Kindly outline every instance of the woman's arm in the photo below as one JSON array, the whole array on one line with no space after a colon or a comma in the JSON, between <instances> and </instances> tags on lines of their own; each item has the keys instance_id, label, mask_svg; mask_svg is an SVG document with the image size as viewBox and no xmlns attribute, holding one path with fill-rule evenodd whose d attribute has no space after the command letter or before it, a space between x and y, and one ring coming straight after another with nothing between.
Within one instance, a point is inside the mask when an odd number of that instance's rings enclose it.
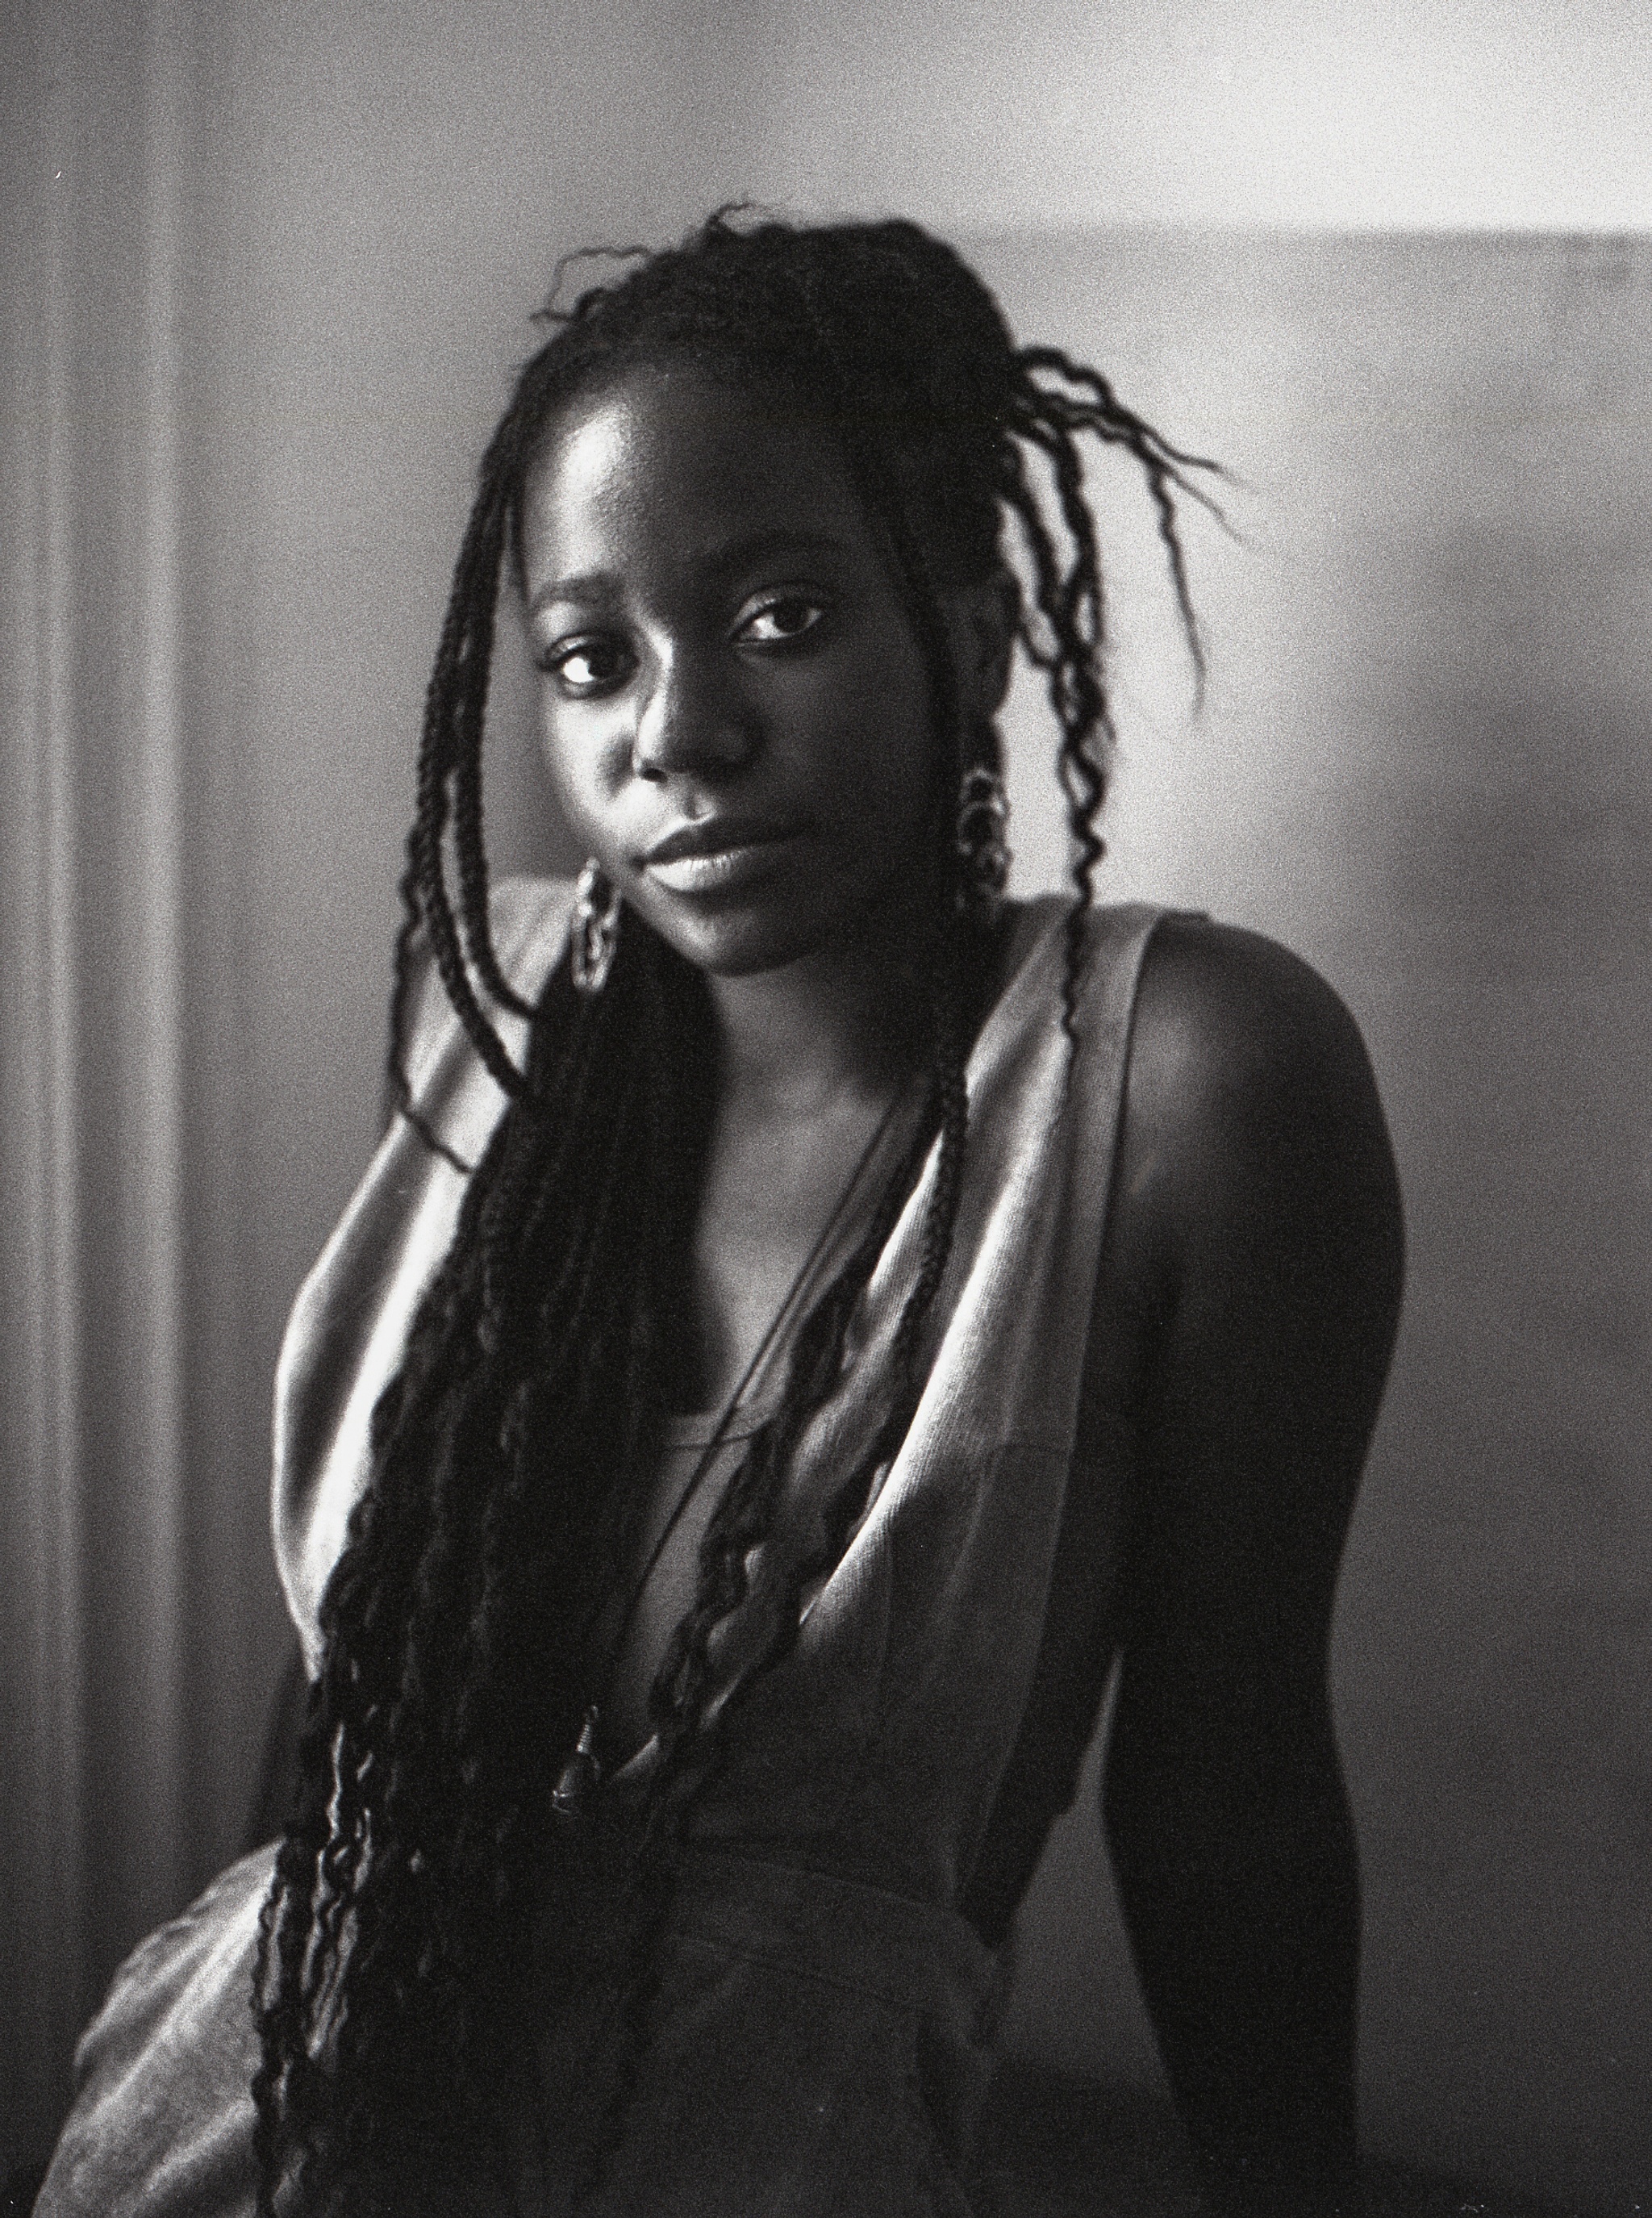
<instances>
[{"instance_id":1,"label":"woman's arm","mask_svg":"<svg viewBox=\"0 0 1652 2218\"><path fill-rule=\"evenodd\" d=\"M1326 1678L1336 1571L1394 1339L1402 1274L1402 1225L1392 1160L1368 1062L1354 1025L1331 990L1296 958L1255 936L1179 920L1155 935L1138 1001L1111 1229L1097 1293L1092 1391L1122 1394L1135 1419L1134 1490L1125 1571L1122 1668L1104 1778L1104 1817L1135 1959L1164 2060L1220 2211L1332 2209L1353 2179L1358 1899L1356 1848L1333 1741Z\"/></svg>"}]
</instances>

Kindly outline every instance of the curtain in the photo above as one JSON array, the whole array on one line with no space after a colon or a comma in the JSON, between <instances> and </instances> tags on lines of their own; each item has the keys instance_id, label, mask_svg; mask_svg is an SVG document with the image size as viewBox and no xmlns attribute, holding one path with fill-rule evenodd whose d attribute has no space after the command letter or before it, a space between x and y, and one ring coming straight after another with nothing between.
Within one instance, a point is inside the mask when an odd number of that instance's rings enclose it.
<instances>
[{"instance_id":1,"label":"curtain","mask_svg":"<svg viewBox=\"0 0 1652 2218\"><path fill-rule=\"evenodd\" d=\"M130 1938L177 1908L226 1826L193 1809L213 1696L203 1696L184 1602L194 1555L222 1521L200 1515L202 1471L226 1461L224 1416L192 1389L198 1352L220 1352L233 1329L232 1273L207 1288L202 1267L233 1234L232 1180L193 1143L203 1119L232 1133L233 1075L215 983L229 974L201 950L201 909L211 889L192 848L202 788L190 776L203 696L186 641L185 567L192 480L182 452L190 322L184 242L201 214L185 132L192 62L174 0L84 0L9 10L6 27L4 318L7 433L1 482L0 1124L5 1147L0 1308L0 1619L5 1702L0 1707L0 1945L9 2035L0 2048L0 2150L18 2162L50 2146L74 2035Z\"/></svg>"}]
</instances>

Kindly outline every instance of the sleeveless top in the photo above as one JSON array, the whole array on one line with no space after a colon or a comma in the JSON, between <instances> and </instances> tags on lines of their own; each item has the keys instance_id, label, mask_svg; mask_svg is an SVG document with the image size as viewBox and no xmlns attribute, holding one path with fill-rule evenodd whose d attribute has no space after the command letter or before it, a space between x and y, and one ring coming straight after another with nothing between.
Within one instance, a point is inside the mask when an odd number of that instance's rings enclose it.
<instances>
[{"instance_id":1,"label":"sleeveless top","mask_svg":"<svg viewBox=\"0 0 1652 2218\"><path fill-rule=\"evenodd\" d=\"M1073 1050L1060 1025L1066 902L1048 897L1014 910L999 988L968 1061L969 1132L951 1255L927 1322L923 1391L908 1431L832 1569L815 1583L781 1660L761 1670L801 1561L817 1557L834 1478L869 1449L885 1408L894 1330L916 1271L934 1148L861 1298L842 1382L800 1439L770 1533L748 1560L748 1595L713 1635L714 1707L727 1709L720 1765L696 1800L655 1955L647 2043L590 2211L676 2218L968 2213L968 2145L1001 1984L993 1951L1075 1774L1111 1651L1110 1579L1122 1516L1117 1458L1091 1465L1080 1434L1080 1388L1113 1167L1136 982L1158 911L1114 908L1089 918ZM77 2054L78 2098L39 2206L44 2218L124 2211L244 2218L251 2211L249 1974L270 1854L246 1858L124 1967ZM397 1364L418 1300L450 1242L467 1181L399 1118L296 1300L277 1376L274 1500L276 1555L290 1609L313 1670L320 1597L367 1478L370 1412ZM618 2025L603 1904L566 1903L541 1973L561 2000L541 2025L517 2159L515 2207L546 2217L572 2209ZM505 1104L434 987L417 1015L410 1073L422 1110L466 1162L478 1161ZM496 939L505 975L529 1001L566 948L566 887L523 881L496 896ZM1078 1612L1049 1604L1073 1560L1085 1573Z\"/></svg>"}]
</instances>

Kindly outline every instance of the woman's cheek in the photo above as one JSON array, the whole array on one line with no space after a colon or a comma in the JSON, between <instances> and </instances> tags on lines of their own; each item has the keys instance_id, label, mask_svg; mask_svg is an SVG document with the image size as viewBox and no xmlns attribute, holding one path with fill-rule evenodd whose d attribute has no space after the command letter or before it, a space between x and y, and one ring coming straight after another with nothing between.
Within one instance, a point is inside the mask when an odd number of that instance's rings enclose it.
<instances>
[{"instance_id":1,"label":"woman's cheek","mask_svg":"<svg viewBox=\"0 0 1652 2218\"><path fill-rule=\"evenodd\" d=\"M622 788L630 769L629 738L619 719L599 724L591 718L570 714L566 703L542 703L538 722L541 749L554 789L574 829L585 829Z\"/></svg>"}]
</instances>

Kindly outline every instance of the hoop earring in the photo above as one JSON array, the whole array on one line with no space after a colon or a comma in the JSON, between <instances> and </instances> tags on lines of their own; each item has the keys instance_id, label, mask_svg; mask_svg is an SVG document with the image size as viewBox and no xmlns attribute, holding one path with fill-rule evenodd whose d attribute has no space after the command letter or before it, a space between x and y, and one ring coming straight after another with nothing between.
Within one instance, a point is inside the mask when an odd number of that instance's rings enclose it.
<instances>
[{"instance_id":1,"label":"hoop earring","mask_svg":"<svg viewBox=\"0 0 1652 2218\"><path fill-rule=\"evenodd\" d=\"M960 906L988 921L995 915L1005 895L1012 856L1005 836L1010 807L1004 779L996 771L977 764L963 771L956 806L955 850L960 863Z\"/></svg>"},{"instance_id":2,"label":"hoop earring","mask_svg":"<svg viewBox=\"0 0 1652 2218\"><path fill-rule=\"evenodd\" d=\"M618 946L622 900L619 891L609 883L594 858L586 861L577 882L571 926L569 957L572 984L582 995L600 994L608 978Z\"/></svg>"}]
</instances>

